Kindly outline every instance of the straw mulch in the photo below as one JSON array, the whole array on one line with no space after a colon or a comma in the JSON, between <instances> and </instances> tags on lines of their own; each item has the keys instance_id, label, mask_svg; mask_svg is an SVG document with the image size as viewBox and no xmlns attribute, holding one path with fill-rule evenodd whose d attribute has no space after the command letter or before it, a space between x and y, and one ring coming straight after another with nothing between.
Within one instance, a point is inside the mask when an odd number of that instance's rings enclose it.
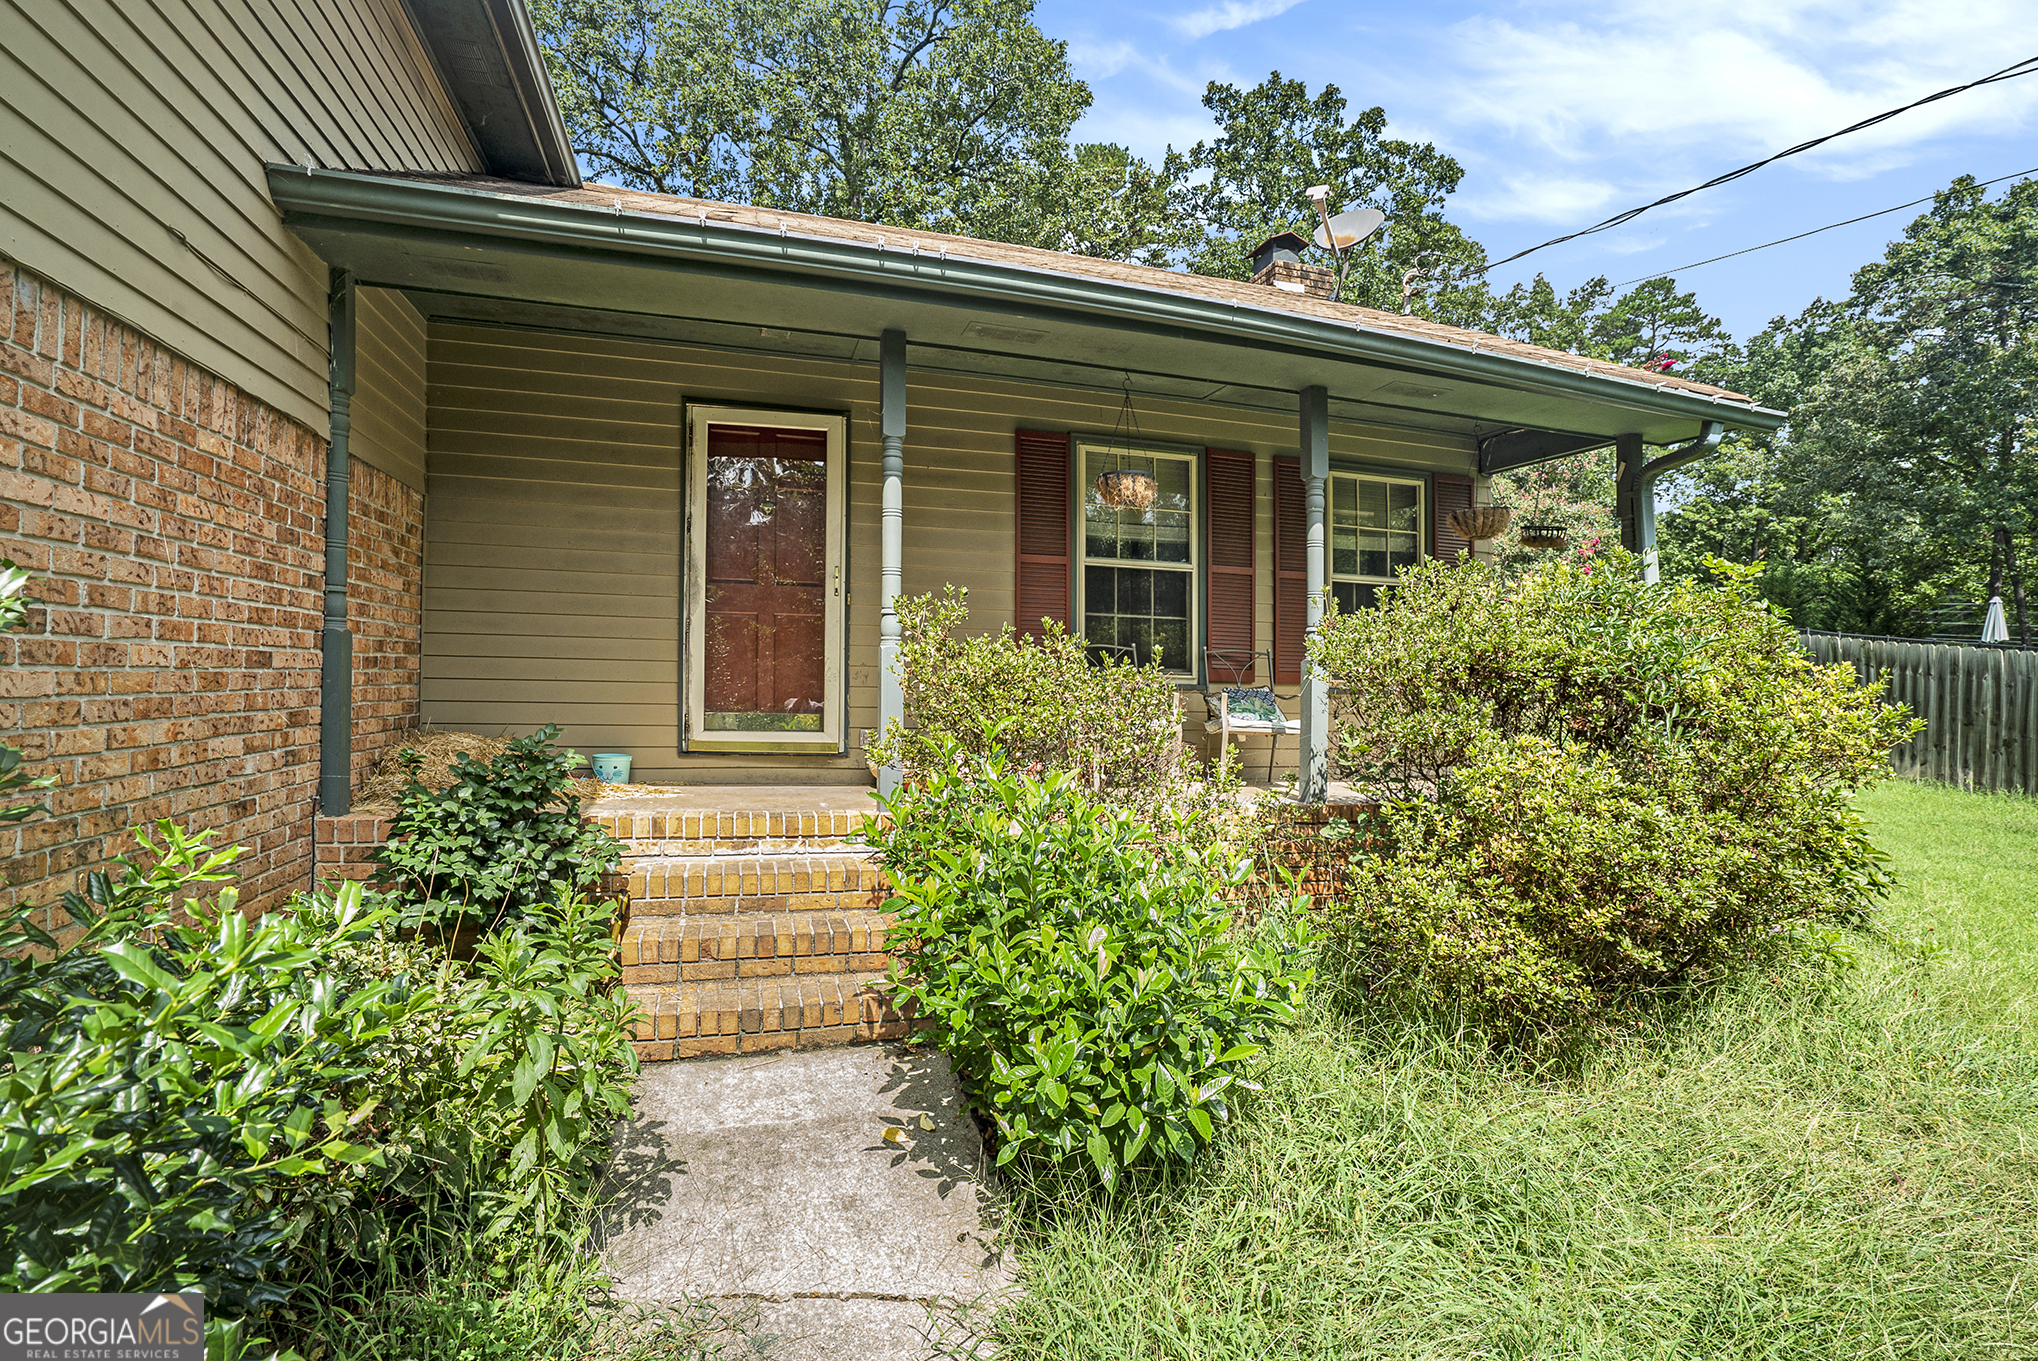
<instances>
[{"instance_id":1,"label":"straw mulch","mask_svg":"<svg viewBox=\"0 0 2038 1361\"><path fill-rule=\"evenodd\" d=\"M354 811L366 813L395 813L410 778L399 758L403 751L416 751L422 758L416 778L428 789L441 791L454 783L453 769L458 755L464 752L474 760L486 764L507 749L510 739L461 731L419 730L409 731L385 748L369 778L357 789L353 802ZM570 790L584 802L601 797L604 786L592 777L571 781Z\"/></svg>"}]
</instances>

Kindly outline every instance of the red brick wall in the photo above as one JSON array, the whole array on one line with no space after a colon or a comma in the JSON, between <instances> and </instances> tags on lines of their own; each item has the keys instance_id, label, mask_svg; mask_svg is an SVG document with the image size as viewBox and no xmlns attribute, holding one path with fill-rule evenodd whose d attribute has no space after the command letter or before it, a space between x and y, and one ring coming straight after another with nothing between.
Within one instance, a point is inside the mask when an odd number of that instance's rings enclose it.
<instances>
[{"instance_id":1,"label":"red brick wall","mask_svg":"<svg viewBox=\"0 0 2038 1361\"><path fill-rule=\"evenodd\" d=\"M399 733L420 724L419 678L422 613L421 586L424 544L424 496L392 476L353 458L349 478L349 627L354 636L352 778L357 788L371 771L381 752Z\"/></svg>"},{"instance_id":2,"label":"red brick wall","mask_svg":"<svg viewBox=\"0 0 2038 1361\"><path fill-rule=\"evenodd\" d=\"M239 865L244 902L264 907L310 882L314 850L325 439L57 288L0 259L0 552L33 571L41 601L22 633L0 637L0 738L22 748L35 772L59 776L46 814L0 829L6 895L52 904L89 869L133 847L127 829L167 815L250 849ZM362 721L353 758L359 771L390 732L415 717L422 505L419 495L356 460L350 499L359 517L356 623Z\"/></svg>"}]
</instances>

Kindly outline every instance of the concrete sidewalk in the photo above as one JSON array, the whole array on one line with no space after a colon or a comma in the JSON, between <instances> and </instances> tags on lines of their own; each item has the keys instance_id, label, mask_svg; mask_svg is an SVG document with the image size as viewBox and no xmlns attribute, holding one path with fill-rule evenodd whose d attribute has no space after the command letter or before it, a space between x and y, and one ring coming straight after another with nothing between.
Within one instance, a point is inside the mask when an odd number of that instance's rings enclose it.
<instances>
[{"instance_id":1,"label":"concrete sidewalk","mask_svg":"<svg viewBox=\"0 0 2038 1361\"><path fill-rule=\"evenodd\" d=\"M603 1249L624 1298L665 1304L712 1297L738 1337L728 1354L785 1361L854 1356L872 1361L915 1361L966 1341L956 1311L984 1308L1012 1283L1009 1267L995 1245L988 1200L979 1183L983 1148L944 1057L891 1045L846 1047L647 1066L637 1084L637 1119L624 1130L612 1172L615 1198Z\"/></svg>"}]
</instances>

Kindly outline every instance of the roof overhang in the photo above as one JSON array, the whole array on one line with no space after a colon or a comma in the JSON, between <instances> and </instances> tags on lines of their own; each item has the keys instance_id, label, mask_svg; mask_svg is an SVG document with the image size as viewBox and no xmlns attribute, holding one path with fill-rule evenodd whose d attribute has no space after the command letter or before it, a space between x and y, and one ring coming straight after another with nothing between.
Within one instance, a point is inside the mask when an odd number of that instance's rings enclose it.
<instances>
[{"instance_id":1,"label":"roof overhang","mask_svg":"<svg viewBox=\"0 0 2038 1361\"><path fill-rule=\"evenodd\" d=\"M416 32L430 52L439 76L491 174L512 180L574 188L582 182L532 23L522 0L405 0Z\"/></svg>"},{"instance_id":2,"label":"roof overhang","mask_svg":"<svg viewBox=\"0 0 2038 1361\"><path fill-rule=\"evenodd\" d=\"M270 190L291 229L327 260L372 285L406 290L428 315L871 361L882 330L904 330L914 367L1117 391L1128 377L1139 392L1270 410L1292 410L1298 388L1325 386L1335 419L1459 435L1468 450L1501 431L1549 431L1584 449L1632 432L1657 445L1692 439L1707 419L1761 431L1781 425L1782 413L1633 379L1289 311L949 252L941 256L718 220L627 212L407 178L270 166Z\"/></svg>"}]
</instances>

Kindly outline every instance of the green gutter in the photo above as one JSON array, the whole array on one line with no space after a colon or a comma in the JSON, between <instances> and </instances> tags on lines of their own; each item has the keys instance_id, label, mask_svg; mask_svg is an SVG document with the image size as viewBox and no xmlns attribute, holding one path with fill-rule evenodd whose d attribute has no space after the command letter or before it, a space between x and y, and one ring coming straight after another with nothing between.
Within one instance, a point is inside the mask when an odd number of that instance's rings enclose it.
<instances>
[{"instance_id":1,"label":"green gutter","mask_svg":"<svg viewBox=\"0 0 2038 1361\"><path fill-rule=\"evenodd\" d=\"M1782 412L1652 385L1643 376L1627 380L1447 342L1413 338L1366 326L1004 262L879 248L875 226L869 243L802 234L789 219L787 230L617 211L445 185L273 164L267 168L272 198L292 225L374 223L594 252L656 258L691 264L808 275L841 283L959 295L1010 304L1016 302L1146 325L1189 330L1306 350L1313 355L1386 365L1699 421L1720 420L1744 429L1774 430L1786 420Z\"/></svg>"}]
</instances>

